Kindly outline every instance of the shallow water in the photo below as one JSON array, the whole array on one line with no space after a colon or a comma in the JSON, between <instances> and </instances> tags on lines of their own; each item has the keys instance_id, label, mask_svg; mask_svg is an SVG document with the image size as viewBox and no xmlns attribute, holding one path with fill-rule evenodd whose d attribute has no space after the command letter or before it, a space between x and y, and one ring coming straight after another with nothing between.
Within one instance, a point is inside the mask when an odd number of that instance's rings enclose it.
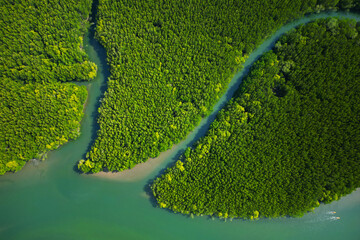
<instances>
[{"instance_id":1,"label":"shallow water","mask_svg":"<svg viewBox=\"0 0 360 240\"><path fill-rule=\"evenodd\" d=\"M111 179L96 177L92 175L81 175L74 171L77 162L82 159L93 142L97 128L96 120L99 101L106 88L106 80L109 75L104 49L90 36L86 39L85 48L91 60L98 65L99 71L95 80L88 84L89 96L81 129L81 137L48 154L48 159L40 164L27 164L20 172L0 177L0 239L194 239L340 239L360 239L360 191L355 192L332 204L322 205L313 212L300 218L262 219L255 221L234 220L225 222L218 219L212 220L207 217L196 217L192 219L186 216L169 212L155 207L152 198L146 194L148 183L167 166L172 164L183 151L206 132L209 125L214 119L218 110L229 100L240 83L242 77L256 59L271 48L276 40L284 33L297 26L315 19L331 16L345 17L360 20L360 16L352 14L334 13L322 13L305 17L282 27L252 53L246 63L243 71L237 74L229 85L229 89L214 108L214 112L197 127L186 139L167 152L162 154L160 159L153 160L153 167L147 171L133 172L131 178L119 178L126 181L114 181L116 177Z\"/></svg>"}]
</instances>

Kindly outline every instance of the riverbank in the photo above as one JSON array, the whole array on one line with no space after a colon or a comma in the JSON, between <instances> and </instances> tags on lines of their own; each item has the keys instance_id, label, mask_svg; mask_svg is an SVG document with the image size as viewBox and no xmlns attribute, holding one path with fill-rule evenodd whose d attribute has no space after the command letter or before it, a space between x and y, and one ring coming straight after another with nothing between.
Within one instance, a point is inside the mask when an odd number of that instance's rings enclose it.
<instances>
[{"instance_id":1,"label":"riverbank","mask_svg":"<svg viewBox=\"0 0 360 240\"><path fill-rule=\"evenodd\" d=\"M346 19L354 19L359 21L360 17L356 14L352 13L334 12L322 12L320 13L315 13L288 23L276 31L271 37L267 39L251 53L241 69L233 78L227 87L227 91L222 96L213 108L213 112L207 117L203 119L197 127L181 142L170 149L162 153L156 158L152 158L143 163L138 164L134 168L125 170L121 172L101 172L89 175L93 177L122 181L138 181L145 178L150 175L154 177L158 176L160 169L164 169L167 165L172 165L185 150L187 147L191 147L197 140L205 135L208 129L218 113L232 97L234 93L238 88L242 81L242 78L247 75L252 64L261 56L266 52L272 49L279 38L285 33L299 26L321 18L336 17Z\"/></svg>"},{"instance_id":2,"label":"riverbank","mask_svg":"<svg viewBox=\"0 0 360 240\"><path fill-rule=\"evenodd\" d=\"M290 239L294 240L311 239L338 239L357 240L360 235L360 191L356 191L330 204L322 205L312 213L306 214L301 218L260 219L259 221L248 221L238 220L230 222L217 219L213 220L207 217L196 217L192 219L180 214L174 214L166 210L155 207L151 199L149 200L144 189L153 178L158 176L160 171L170 165L177 159L176 155L185 150L187 146L191 146L198 136L206 133L206 128L196 128L180 145L177 150L171 149L172 154L150 173L143 175L143 180L118 181L100 177L93 175L79 174L75 171L77 162L84 157L96 136L98 125L96 121L98 114L99 101L106 89L106 79L110 74L107 67L105 51L96 41L87 37L87 42L83 45L91 60L98 65L98 76L91 82L92 86L89 90L89 97L81 127L81 134L79 138L64 145L49 153L48 159L37 166L28 163L22 171L0 177L0 239L24 240L41 239L154 239L158 240L167 239L220 239L224 238L231 239L245 238L251 240L263 239L267 240ZM334 215L327 213L335 211L340 220L333 220ZM158 158L148 160L157 162Z\"/></svg>"},{"instance_id":3,"label":"riverbank","mask_svg":"<svg viewBox=\"0 0 360 240\"><path fill-rule=\"evenodd\" d=\"M172 158L173 154L179 151L179 145L180 147L182 143L175 145L170 149L166 151L161 153L157 158L151 158L144 162L137 165L131 169L127 169L121 172L102 172L91 174L85 175L90 177L108 179L117 181L134 182L142 180L149 176L149 175L157 170L161 165L165 163L167 159Z\"/></svg>"}]
</instances>

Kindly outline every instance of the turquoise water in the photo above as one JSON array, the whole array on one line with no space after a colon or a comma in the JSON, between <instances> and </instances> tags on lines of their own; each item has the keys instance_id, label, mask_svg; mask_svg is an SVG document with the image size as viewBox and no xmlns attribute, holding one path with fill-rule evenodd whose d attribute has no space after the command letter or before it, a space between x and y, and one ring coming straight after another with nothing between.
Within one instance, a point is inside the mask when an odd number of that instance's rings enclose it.
<instances>
[{"instance_id":1,"label":"turquoise water","mask_svg":"<svg viewBox=\"0 0 360 240\"><path fill-rule=\"evenodd\" d=\"M207 217L196 217L192 219L186 216L172 213L166 210L155 207L153 200L147 193L148 185L166 166L171 165L182 151L204 134L218 111L229 99L254 61L273 46L275 41L284 33L297 26L315 19L333 16L350 18L360 20L359 15L340 13L323 13L305 17L282 27L252 53L246 63L243 71L238 73L230 84L228 91L214 108L214 112L206 119L182 142L166 153L166 160L146 175L135 181L118 181L77 174L73 167L86 153L95 137L97 110L103 93L106 88L106 80L109 75L104 50L91 36L86 39L85 48L91 60L98 65L99 73L95 80L88 84L89 96L84 118L82 122L81 135L77 140L71 142L48 154L48 158L45 162L27 164L20 172L0 177L0 239L192 239L354 239L360 239L360 191L355 192L330 205L322 205L313 212L300 218L262 219L255 221L234 220L225 222L218 219L213 220Z\"/></svg>"}]
</instances>

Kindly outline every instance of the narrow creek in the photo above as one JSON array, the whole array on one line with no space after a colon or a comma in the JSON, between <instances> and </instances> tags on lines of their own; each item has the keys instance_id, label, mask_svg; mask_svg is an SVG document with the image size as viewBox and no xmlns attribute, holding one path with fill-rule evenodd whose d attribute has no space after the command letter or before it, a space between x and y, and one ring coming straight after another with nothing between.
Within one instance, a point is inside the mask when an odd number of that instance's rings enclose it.
<instances>
[{"instance_id":1,"label":"narrow creek","mask_svg":"<svg viewBox=\"0 0 360 240\"><path fill-rule=\"evenodd\" d=\"M109 176L79 174L73 169L78 161L83 158L96 136L97 124L97 108L106 89L106 80L109 76L105 50L93 37L91 31L85 40L84 47L90 59L98 65L98 76L90 83L82 83L88 86L89 94L81 129L81 137L48 154L48 159L37 165L27 164L22 171L15 174L8 174L0 178L0 239L221 239L225 238L234 239L336 239L340 238L355 239L360 235L360 191L355 192L334 203L321 206L312 213L306 214L303 218L261 219L257 221L249 221L237 220L225 222L218 219L212 220L207 217L197 217L193 219L155 207L151 199L146 192L147 185L168 166L172 165L183 151L204 135L217 113L229 100L254 62L264 53L272 48L279 37L295 27L320 18L335 17L360 20L360 16L348 13L333 12L310 15L285 25L278 30L249 56L242 71L238 72L229 85L227 91L214 107L211 115L201 121L200 125L183 141L155 159L150 159L145 166L140 165L129 171ZM342 218L337 221L335 215ZM337 212L334 216L333 211Z\"/></svg>"}]
</instances>

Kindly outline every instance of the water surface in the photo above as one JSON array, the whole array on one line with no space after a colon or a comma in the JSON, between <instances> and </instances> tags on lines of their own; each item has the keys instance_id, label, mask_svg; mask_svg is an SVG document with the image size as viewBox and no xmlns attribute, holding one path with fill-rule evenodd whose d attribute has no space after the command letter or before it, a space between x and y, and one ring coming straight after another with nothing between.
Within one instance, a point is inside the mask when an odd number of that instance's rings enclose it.
<instances>
[{"instance_id":1,"label":"water surface","mask_svg":"<svg viewBox=\"0 0 360 240\"><path fill-rule=\"evenodd\" d=\"M99 72L95 80L88 84L89 96L81 129L81 137L48 154L48 159L38 164L27 164L20 172L0 177L0 239L137 239L303 239L360 239L360 191L355 192L332 204L322 205L313 212L299 218L263 219L255 221L235 220L231 222L207 217L196 217L192 219L186 216L155 207L153 201L146 193L148 184L167 166L172 164L183 151L201 136L203 136L218 112L230 98L254 61L265 52L272 48L279 36L297 26L319 18L335 16L360 20L358 15L342 13L322 13L305 17L287 24L277 31L251 54L242 71L237 74L229 85L229 89L214 107L214 112L206 119L182 142L161 156L160 164L157 164L157 159L152 160L155 164L152 170L138 175L130 181L114 181L113 179L99 178L89 175L79 175L73 168L79 160L83 158L96 136L97 125L96 121L99 102L106 88L106 80L109 75L104 49L89 35L85 41L85 48L91 60L98 65Z\"/></svg>"}]
</instances>

